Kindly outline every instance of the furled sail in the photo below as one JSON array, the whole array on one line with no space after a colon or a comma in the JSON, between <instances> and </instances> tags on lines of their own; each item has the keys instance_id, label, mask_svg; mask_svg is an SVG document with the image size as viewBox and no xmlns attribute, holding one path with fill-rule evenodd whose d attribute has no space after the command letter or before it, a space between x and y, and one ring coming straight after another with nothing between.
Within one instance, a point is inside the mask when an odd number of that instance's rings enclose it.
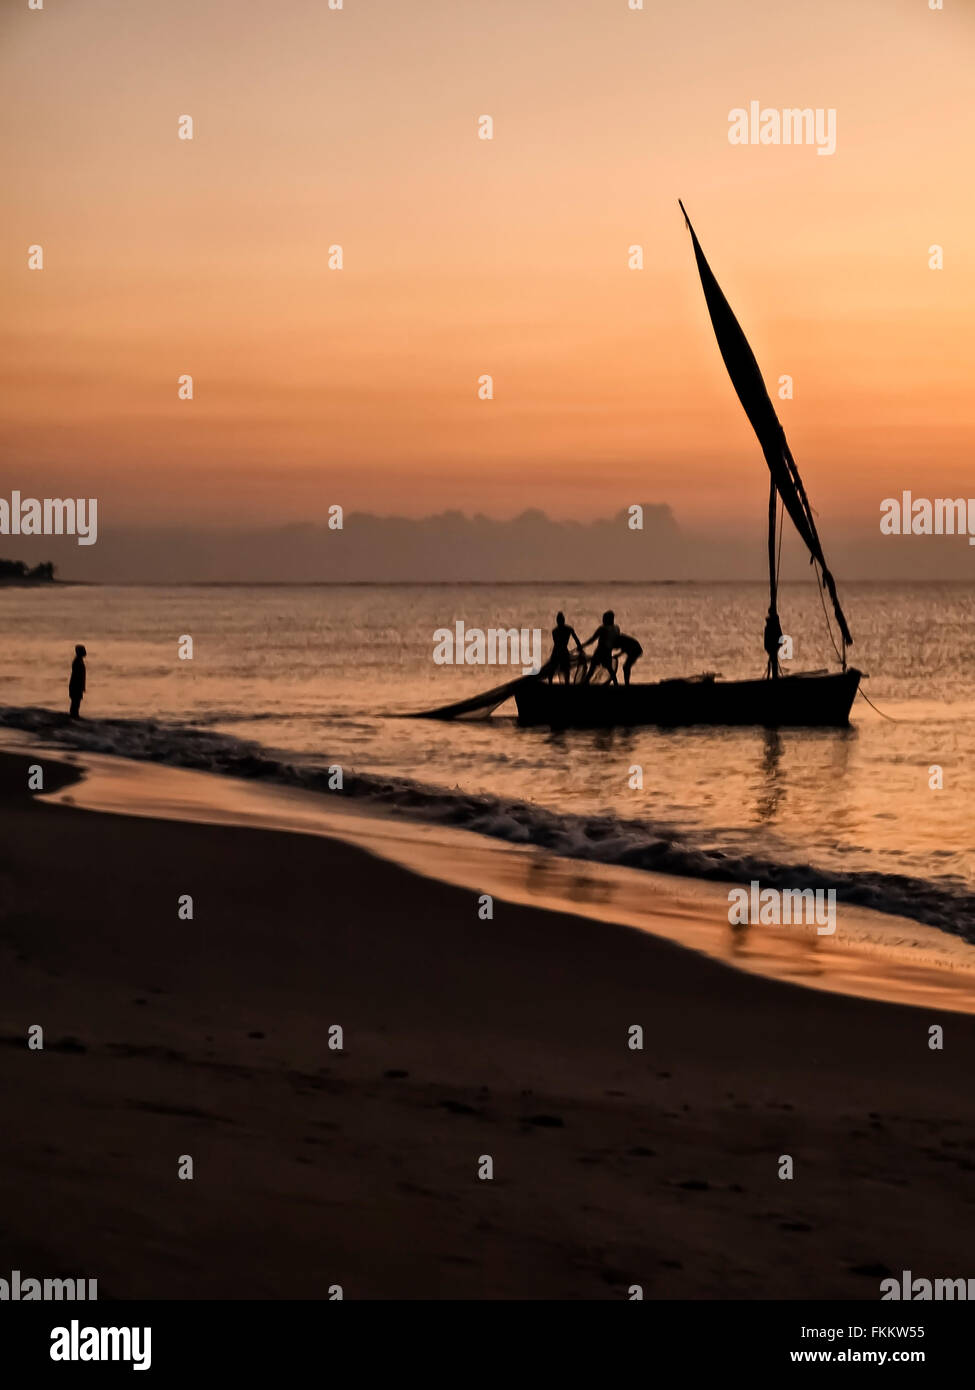
<instances>
[{"instance_id":1,"label":"furled sail","mask_svg":"<svg viewBox=\"0 0 975 1390\"><path fill-rule=\"evenodd\" d=\"M830 596L845 647L853 641L837 596L834 579L827 566L808 498L783 430L766 389L757 361L739 324L712 272L681 201L680 206L690 233L707 306L721 355L740 401L761 445L775 488L814 562L819 566L825 586Z\"/></svg>"}]
</instances>

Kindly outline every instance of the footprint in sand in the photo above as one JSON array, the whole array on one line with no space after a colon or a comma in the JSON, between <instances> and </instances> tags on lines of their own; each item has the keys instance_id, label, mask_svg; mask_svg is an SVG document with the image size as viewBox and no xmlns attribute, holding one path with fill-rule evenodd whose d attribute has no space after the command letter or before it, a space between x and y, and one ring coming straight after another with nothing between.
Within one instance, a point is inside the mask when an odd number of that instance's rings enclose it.
<instances>
[{"instance_id":1,"label":"footprint in sand","mask_svg":"<svg viewBox=\"0 0 975 1390\"><path fill-rule=\"evenodd\" d=\"M234 1123L226 1117L191 1106L182 1107L150 1102L137 1099L131 1099L126 1103L129 1107L159 1115L172 1116L230 1124Z\"/></svg>"},{"instance_id":2,"label":"footprint in sand","mask_svg":"<svg viewBox=\"0 0 975 1390\"><path fill-rule=\"evenodd\" d=\"M452 1100L444 1100L439 1103L440 1107L446 1109L449 1113L456 1114L460 1114L484 1117L484 1112L479 1110L464 1103Z\"/></svg>"}]
</instances>

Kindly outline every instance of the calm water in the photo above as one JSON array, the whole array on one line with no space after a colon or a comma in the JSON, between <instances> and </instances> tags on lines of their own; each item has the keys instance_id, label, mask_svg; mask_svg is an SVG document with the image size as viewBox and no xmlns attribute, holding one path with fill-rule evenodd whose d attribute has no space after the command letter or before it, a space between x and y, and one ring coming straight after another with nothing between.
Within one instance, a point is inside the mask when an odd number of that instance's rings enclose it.
<instances>
[{"instance_id":1,"label":"calm water","mask_svg":"<svg viewBox=\"0 0 975 1390\"><path fill-rule=\"evenodd\" d=\"M854 585L844 588L845 602L868 695L897 722L884 720L858 698L849 731L713 730L549 733L517 728L510 705L483 723L433 723L396 717L470 695L505 679L508 668L435 666L433 631L462 618L468 626L541 627L546 637L559 607L586 639L607 605L645 647L639 680L714 670L730 678L761 674L765 590L759 585L62 588L0 590L0 624L6 657L0 678L0 706L13 707L65 708L67 675L75 640L89 648L87 720L127 719L132 726L85 727L78 737L128 754L181 759L185 724L256 743L269 759L309 768L331 764L397 782L396 804L410 806L412 782L434 787L457 799L481 796L482 829L575 852L596 853L625 860L642 841L681 848L683 871L695 872L695 853L785 865L801 864L867 881L901 874L937 887L965 918L975 886L972 799L975 762L975 588L955 585ZM794 670L835 664L815 585L782 590L782 625L795 641ZM194 637L194 660L176 659L180 634ZM944 790L929 789L930 765L944 767ZM630 767L643 767L643 790L630 790ZM152 720L153 747L145 746L145 720ZM537 817L510 805L531 802Z\"/></svg>"}]
</instances>

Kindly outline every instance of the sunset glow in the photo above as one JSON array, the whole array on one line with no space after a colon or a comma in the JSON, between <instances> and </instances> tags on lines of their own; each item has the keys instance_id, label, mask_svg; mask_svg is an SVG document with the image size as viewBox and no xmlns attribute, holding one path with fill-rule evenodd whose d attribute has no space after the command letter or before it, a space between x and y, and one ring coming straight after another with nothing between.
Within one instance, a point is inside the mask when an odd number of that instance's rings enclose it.
<instances>
[{"instance_id":1,"label":"sunset glow","mask_svg":"<svg viewBox=\"0 0 975 1390\"><path fill-rule=\"evenodd\" d=\"M825 1L814 9L755 4L748 26L720 0L629 10L626 4L351 4L335 12L316 0L281 5L178 3L135 11L85 1L4 11L4 91L18 136L4 240L5 320L2 367L10 389L4 468L40 495L99 494L106 522L290 520L323 513L328 504L415 516L452 506L506 517L531 504L559 517L607 515L637 496L668 502L685 525L755 513L766 484L755 445L715 352L676 198L681 195L770 384L789 373L796 383L782 420L823 514L875 518L879 498L932 477L945 495L966 491L975 426L971 321L975 284L969 233L975 201L964 152L971 150L970 56L975 17L961 4L936 13L911 0ZM749 103L836 108L837 150L730 145L728 112ZM43 273L27 270L27 247L43 245ZM194 401L177 400L177 378L193 375ZM493 375L495 400L478 401L477 379ZM494 140L476 138L480 114L493 115ZM643 246L644 270L627 269L630 245ZM193 116L194 139L177 139L178 117ZM328 246L343 246L344 269L328 269ZM944 247L944 270L927 268L931 245Z\"/></svg>"}]
</instances>

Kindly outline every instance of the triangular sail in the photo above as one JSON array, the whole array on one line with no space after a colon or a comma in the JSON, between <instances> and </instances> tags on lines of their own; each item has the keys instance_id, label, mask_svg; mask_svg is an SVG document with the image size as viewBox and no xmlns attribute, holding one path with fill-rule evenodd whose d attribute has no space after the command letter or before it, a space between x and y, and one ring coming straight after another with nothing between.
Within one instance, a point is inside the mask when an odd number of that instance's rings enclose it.
<instances>
[{"instance_id":1,"label":"triangular sail","mask_svg":"<svg viewBox=\"0 0 975 1390\"><path fill-rule=\"evenodd\" d=\"M827 566L806 492L784 433L766 389L758 364L743 332L708 264L682 202L680 206L690 233L707 306L721 355L740 401L761 445L775 488L814 562L819 565L825 586L830 595L844 644L849 645L853 641L837 596L834 580Z\"/></svg>"}]
</instances>

